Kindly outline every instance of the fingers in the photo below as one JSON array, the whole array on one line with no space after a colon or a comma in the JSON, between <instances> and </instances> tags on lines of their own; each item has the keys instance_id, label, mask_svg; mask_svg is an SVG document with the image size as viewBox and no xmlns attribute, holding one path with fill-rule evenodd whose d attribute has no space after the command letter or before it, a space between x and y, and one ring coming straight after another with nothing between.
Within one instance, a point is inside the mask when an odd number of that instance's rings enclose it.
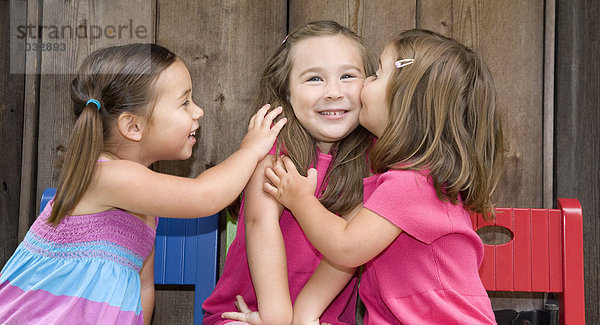
<instances>
[{"instance_id":1,"label":"fingers","mask_svg":"<svg viewBox=\"0 0 600 325\"><path fill-rule=\"evenodd\" d=\"M287 172L292 173L299 174L293 162L289 157L285 156L283 156L281 160L282 160L284 167Z\"/></svg>"},{"instance_id":2,"label":"fingers","mask_svg":"<svg viewBox=\"0 0 600 325\"><path fill-rule=\"evenodd\" d=\"M253 128L256 125L260 125L262 122L266 113L270 107L270 104L265 104L251 117L248 128L249 129Z\"/></svg>"},{"instance_id":3,"label":"fingers","mask_svg":"<svg viewBox=\"0 0 600 325\"><path fill-rule=\"evenodd\" d=\"M287 170L285 167L283 160L285 158L290 159L285 156L280 156L276 158L273 169L274 168L277 168L278 172L278 176L283 172L287 172Z\"/></svg>"},{"instance_id":4,"label":"fingers","mask_svg":"<svg viewBox=\"0 0 600 325\"><path fill-rule=\"evenodd\" d=\"M273 184L273 185L278 186L280 182L280 177L284 176L284 174L288 173L292 173L299 174L293 162L289 157L285 156L279 156L274 162L274 167L265 169L265 173L269 179ZM316 177L316 170L314 170L314 174Z\"/></svg>"},{"instance_id":5,"label":"fingers","mask_svg":"<svg viewBox=\"0 0 600 325\"><path fill-rule=\"evenodd\" d=\"M256 117L254 122L255 126L259 127L265 125L269 127L270 127L272 123L276 116L277 116L284 110L280 106L273 109L269 112L268 111L270 107L270 104L265 105L259 109L255 115Z\"/></svg>"},{"instance_id":6,"label":"fingers","mask_svg":"<svg viewBox=\"0 0 600 325\"><path fill-rule=\"evenodd\" d=\"M234 320L247 323L248 322L247 315L243 313L237 312L225 312L221 314L221 318Z\"/></svg>"},{"instance_id":7,"label":"fingers","mask_svg":"<svg viewBox=\"0 0 600 325\"><path fill-rule=\"evenodd\" d=\"M283 111L283 108L280 106L272 110L265 116L261 126L265 128L269 128L269 133L276 136L281 130L285 124L286 124L287 120L286 118L281 118L277 123L273 124L274 119Z\"/></svg>"},{"instance_id":8,"label":"fingers","mask_svg":"<svg viewBox=\"0 0 600 325\"><path fill-rule=\"evenodd\" d=\"M264 119L264 118L268 111L270 107L270 104L265 104L259 109L255 115L255 120L254 122L256 126L260 126L262 123Z\"/></svg>"},{"instance_id":9,"label":"fingers","mask_svg":"<svg viewBox=\"0 0 600 325\"><path fill-rule=\"evenodd\" d=\"M250 310L245 302L244 298L240 295L236 295L236 300L235 304L239 311L243 313L248 313L252 311Z\"/></svg>"},{"instance_id":10,"label":"fingers","mask_svg":"<svg viewBox=\"0 0 600 325\"><path fill-rule=\"evenodd\" d=\"M272 169L276 176L280 177L284 175L287 171L283 162L282 157L279 157L274 165ZM274 185L278 186L278 182L276 185L274 182Z\"/></svg>"},{"instance_id":11,"label":"fingers","mask_svg":"<svg viewBox=\"0 0 600 325\"><path fill-rule=\"evenodd\" d=\"M283 110L281 106L279 106L269 112L264 118L265 121L268 122L268 125L271 126L272 122Z\"/></svg>"},{"instance_id":12,"label":"fingers","mask_svg":"<svg viewBox=\"0 0 600 325\"><path fill-rule=\"evenodd\" d=\"M275 132L276 134L280 134L279 133L284 126L287 122L287 118L283 117L285 118L281 118L276 124L271 127L271 132Z\"/></svg>"},{"instance_id":13,"label":"fingers","mask_svg":"<svg viewBox=\"0 0 600 325\"><path fill-rule=\"evenodd\" d=\"M267 193L274 197L275 199L277 196L277 188L272 185L268 183L265 183L263 187L263 190Z\"/></svg>"},{"instance_id":14,"label":"fingers","mask_svg":"<svg viewBox=\"0 0 600 325\"><path fill-rule=\"evenodd\" d=\"M279 176L270 168L268 166L265 170L265 175L273 185L277 186L280 184L280 180Z\"/></svg>"},{"instance_id":15,"label":"fingers","mask_svg":"<svg viewBox=\"0 0 600 325\"><path fill-rule=\"evenodd\" d=\"M255 115L252 116L249 123L248 129L251 129L255 127L261 127L270 128L270 132L278 134L286 123L287 119L282 117L277 123L273 124L274 119L283 112L283 107L279 106L269 112L267 111L271 108L270 104L266 104L260 108Z\"/></svg>"},{"instance_id":16,"label":"fingers","mask_svg":"<svg viewBox=\"0 0 600 325\"><path fill-rule=\"evenodd\" d=\"M236 302L234 303L237 308L239 312L225 312L221 314L221 318L235 320L248 323L250 320L250 314L253 312L248 307L244 299L241 295L236 295Z\"/></svg>"}]
</instances>

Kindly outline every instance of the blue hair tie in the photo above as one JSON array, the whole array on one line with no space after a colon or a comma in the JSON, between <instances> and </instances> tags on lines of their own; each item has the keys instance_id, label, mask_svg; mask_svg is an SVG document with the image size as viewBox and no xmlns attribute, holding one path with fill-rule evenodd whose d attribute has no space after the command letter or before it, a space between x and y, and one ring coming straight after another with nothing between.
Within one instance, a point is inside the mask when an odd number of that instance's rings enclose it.
<instances>
[{"instance_id":1,"label":"blue hair tie","mask_svg":"<svg viewBox=\"0 0 600 325\"><path fill-rule=\"evenodd\" d=\"M86 106L90 104L90 103L94 103L97 107L98 112L99 111L101 107L101 105L99 101L95 99L89 99L86 104Z\"/></svg>"}]
</instances>

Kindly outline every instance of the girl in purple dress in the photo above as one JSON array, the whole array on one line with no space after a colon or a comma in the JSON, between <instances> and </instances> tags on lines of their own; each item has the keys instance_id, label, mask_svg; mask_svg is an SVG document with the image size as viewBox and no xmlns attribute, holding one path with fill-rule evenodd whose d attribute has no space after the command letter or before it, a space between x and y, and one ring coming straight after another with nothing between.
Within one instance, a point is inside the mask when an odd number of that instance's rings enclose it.
<instances>
[{"instance_id":1,"label":"girl in purple dress","mask_svg":"<svg viewBox=\"0 0 600 325\"><path fill-rule=\"evenodd\" d=\"M203 110L193 102L191 77L182 59L164 47L152 44L132 44L98 50L85 59L71 86L71 97L77 117L60 175L56 196L44 209L0 274L0 324L150 324L154 302L154 244L157 216L187 218L212 215L227 206L242 191L260 160L268 153L286 120L272 121L282 111L279 107L270 111L268 105L263 106L250 121L247 134L236 152L220 164L202 173L194 179L163 174L152 171L148 166L159 160L188 159L191 155Z\"/></svg>"}]
</instances>

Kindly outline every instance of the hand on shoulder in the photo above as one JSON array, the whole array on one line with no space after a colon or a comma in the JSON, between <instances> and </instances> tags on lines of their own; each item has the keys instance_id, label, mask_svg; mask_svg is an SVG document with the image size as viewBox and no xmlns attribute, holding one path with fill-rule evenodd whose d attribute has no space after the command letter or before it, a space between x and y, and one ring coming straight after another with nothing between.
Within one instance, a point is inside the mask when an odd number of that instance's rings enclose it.
<instances>
[{"instance_id":1,"label":"hand on shoulder","mask_svg":"<svg viewBox=\"0 0 600 325\"><path fill-rule=\"evenodd\" d=\"M287 121L286 117L281 119L277 123L273 124L274 119L282 112L282 107L277 107L269 112L270 105L266 104L258 110L258 111L250 120L247 133L240 146L240 150L247 150L257 155L257 161L259 161L270 151L277 136Z\"/></svg>"}]
</instances>

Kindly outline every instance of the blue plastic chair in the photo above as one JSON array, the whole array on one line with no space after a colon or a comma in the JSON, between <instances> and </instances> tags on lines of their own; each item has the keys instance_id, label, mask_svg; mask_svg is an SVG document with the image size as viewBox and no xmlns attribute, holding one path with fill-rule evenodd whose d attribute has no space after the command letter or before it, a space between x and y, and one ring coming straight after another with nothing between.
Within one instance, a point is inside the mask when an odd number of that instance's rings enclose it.
<instances>
[{"instance_id":1,"label":"blue plastic chair","mask_svg":"<svg viewBox=\"0 0 600 325\"><path fill-rule=\"evenodd\" d=\"M202 324L203 313L202 306L203 301L211 294L216 284L218 235L218 214L207 217L192 219L178 219L160 218L158 225L155 248L155 284L188 285L195 285L194 315L194 324ZM46 188L41 196L40 212L56 194L56 188Z\"/></svg>"}]
</instances>

